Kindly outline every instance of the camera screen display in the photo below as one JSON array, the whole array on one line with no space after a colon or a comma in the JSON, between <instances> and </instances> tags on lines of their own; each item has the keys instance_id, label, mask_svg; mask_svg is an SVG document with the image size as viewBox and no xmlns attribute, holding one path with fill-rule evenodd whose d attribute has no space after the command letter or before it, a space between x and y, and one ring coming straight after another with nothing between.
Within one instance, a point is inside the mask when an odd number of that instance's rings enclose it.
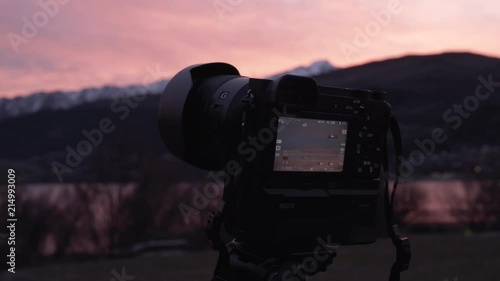
<instances>
[{"instance_id":1,"label":"camera screen display","mask_svg":"<svg viewBox=\"0 0 500 281\"><path fill-rule=\"evenodd\" d=\"M343 172L348 125L347 121L340 121L309 119L285 117L280 117L278 121L278 131L275 150L274 165L273 171L308 172Z\"/></svg>"}]
</instances>

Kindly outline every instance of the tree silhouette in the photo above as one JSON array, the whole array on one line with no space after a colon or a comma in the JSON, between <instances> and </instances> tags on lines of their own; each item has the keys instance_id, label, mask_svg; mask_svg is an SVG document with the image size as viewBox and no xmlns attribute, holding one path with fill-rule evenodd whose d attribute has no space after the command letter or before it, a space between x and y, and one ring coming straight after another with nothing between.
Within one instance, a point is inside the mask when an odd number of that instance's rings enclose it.
<instances>
[{"instance_id":1,"label":"tree silhouette","mask_svg":"<svg viewBox=\"0 0 500 281\"><path fill-rule=\"evenodd\" d=\"M411 223L420 209L423 203L427 199L425 192L416 185L412 183L408 183L398 190L395 200L394 204L395 214L400 222L408 224Z\"/></svg>"},{"instance_id":2,"label":"tree silhouette","mask_svg":"<svg viewBox=\"0 0 500 281\"><path fill-rule=\"evenodd\" d=\"M478 182L470 182L464 189L463 198L452 198L449 202L464 202L461 204L451 203L450 213L456 218L459 223L472 229L483 230L490 230L499 228L500 210L500 181L496 180L483 180Z\"/></svg>"}]
</instances>

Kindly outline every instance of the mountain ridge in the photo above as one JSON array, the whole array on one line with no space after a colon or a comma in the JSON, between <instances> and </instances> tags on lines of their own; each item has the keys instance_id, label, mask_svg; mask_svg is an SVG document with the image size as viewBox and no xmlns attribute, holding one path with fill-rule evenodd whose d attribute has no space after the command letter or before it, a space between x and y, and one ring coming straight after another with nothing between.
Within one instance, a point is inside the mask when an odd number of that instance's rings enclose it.
<instances>
[{"instance_id":1,"label":"mountain ridge","mask_svg":"<svg viewBox=\"0 0 500 281\"><path fill-rule=\"evenodd\" d=\"M170 79L163 79L147 85L133 85L122 87L107 85L100 87L86 88L76 91L39 92L26 96L10 99L4 98L0 99L0 121L28 114L32 114L42 110L53 110L68 109L83 104L101 100L112 100L122 95L132 96L143 93L150 94L159 94L163 91ZM307 66L301 66L270 76L277 77L286 73L305 76L315 76L338 69L325 60L319 60Z\"/></svg>"},{"instance_id":2,"label":"mountain ridge","mask_svg":"<svg viewBox=\"0 0 500 281\"><path fill-rule=\"evenodd\" d=\"M434 128L442 128L449 138L446 142L435 146L433 151L418 168L415 176L422 177L437 173L443 175L453 174L458 177L478 176L475 171L480 166L481 176L493 176L500 168L500 130L500 95L500 88L485 101L481 101L477 109L464 119L459 129L453 129L443 117L443 113L453 109L454 104L463 104L467 97L473 95L480 82L477 77L491 75L494 81L500 81L500 59L468 54L445 54L433 56L412 56L332 71L315 77L317 84L337 87L360 88L387 92L389 101L400 124L404 142L405 159L418 148L414 141L430 138ZM74 147L85 138L81 131L95 129L103 118L109 118L116 127L114 132L105 136L103 142L84 163L67 178L71 181L88 180L86 172L98 161L94 159L101 157L112 160L108 165L117 167L115 172L100 180L121 181L128 179L134 180L139 171L145 169L136 160L146 156L151 158L162 157L169 169L181 169L180 174L194 169L174 160L165 148L159 135L157 124L157 114L160 95L149 95L135 108L130 110L129 116L122 121L112 110L110 101L100 100L78 105L70 109L46 110L0 121L0 130L4 136L0 140L0 147L7 148L0 151L0 168L16 168L25 179L32 182L57 180L50 171L53 161L65 162L66 147Z\"/></svg>"}]
</instances>

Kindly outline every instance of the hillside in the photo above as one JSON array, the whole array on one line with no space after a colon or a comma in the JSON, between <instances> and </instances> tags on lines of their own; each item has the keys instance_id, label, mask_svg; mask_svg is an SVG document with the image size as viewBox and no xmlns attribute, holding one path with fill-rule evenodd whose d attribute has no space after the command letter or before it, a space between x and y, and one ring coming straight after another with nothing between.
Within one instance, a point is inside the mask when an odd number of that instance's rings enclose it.
<instances>
[{"instance_id":1,"label":"hillside","mask_svg":"<svg viewBox=\"0 0 500 281\"><path fill-rule=\"evenodd\" d=\"M499 158L500 152L498 140L500 139L500 86L493 87L490 97L484 100L480 100L475 108L472 100L478 86L483 84L478 77L483 77L486 81L490 75L493 81L500 84L500 59L466 53L446 53L446 54L426 56L412 56L376 62L340 70L316 77L319 84L338 87L363 88L387 92L394 113L400 122L404 139L406 156L417 148L415 141L430 138L434 128L442 128L448 136L447 142L436 145L436 153L427 158L425 163L416 171L424 176L436 171L446 172L451 170L456 174L466 175L472 173L477 166L484 176L497 170L500 166ZM463 118L454 108L455 104L462 105L467 101L471 104L464 107ZM487 95L486 86L482 86L481 94Z\"/></svg>"},{"instance_id":2,"label":"hillside","mask_svg":"<svg viewBox=\"0 0 500 281\"><path fill-rule=\"evenodd\" d=\"M423 56L411 56L372 63L334 71L315 77L319 84L341 87L374 89L387 92L394 111L400 121L405 141L405 151L406 155L416 148L413 140L429 138L434 128L443 128L450 138L444 143L436 146L436 153L427 158L424 164L417 168L414 176L428 176L435 172L455 176L464 176L480 171L485 177L492 176L500 167L499 131L500 123L500 87L487 99L479 103L477 110L470 112L470 117L463 118L461 126L455 130L451 129L455 122L443 120L443 114L455 104L462 104L467 96L474 95L476 87L480 84L478 76L486 78L491 75L493 81L500 81L500 59L465 53L450 53L441 55ZM64 162L66 155L66 146L74 147L85 138L81 131L96 129L103 118L109 118L116 127L113 133L104 136L102 144L85 159L80 166L68 175L68 180L89 180L90 170L96 170L95 164L111 166L120 171L94 177L97 180L121 181L136 180L145 169L144 162L148 159L164 155L161 161L168 168L173 162L182 173L193 173L199 176L199 171L181 164L168 155L162 143L157 128L156 118L159 95L151 94L135 108L129 108L129 114L121 121L122 112L114 113L111 100L100 100L80 105L69 109L43 110L0 122L1 139L0 167L16 167L25 181L57 181L51 166L52 161Z\"/></svg>"}]
</instances>

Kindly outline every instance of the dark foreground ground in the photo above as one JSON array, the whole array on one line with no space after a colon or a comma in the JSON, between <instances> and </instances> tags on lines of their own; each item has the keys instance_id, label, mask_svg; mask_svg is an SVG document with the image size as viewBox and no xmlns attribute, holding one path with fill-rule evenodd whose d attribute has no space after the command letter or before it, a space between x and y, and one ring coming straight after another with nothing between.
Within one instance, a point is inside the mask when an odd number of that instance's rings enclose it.
<instances>
[{"instance_id":1,"label":"dark foreground ground","mask_svg":"<svg viewBox=\"0 0 500 281\"><path fill-rule=\"evenodd\" d=\"M137 281L141 280L156 281L175 281L179 280L198 281L209 281L216 261L216 252L201 252L199 253L162 253L146 254L140 257L121 259L92 261L75 263L60 263L35 267L17 269L17 274L5 273L0 273L0 281L12 280L55 281L64 280L87 281L91 280L112 281ZM402 275L402 280L427 281L500 281L500 233L473 234L470 238L459 234L431 235L411 235L413 258L410 270ZM343 247L339 249L338 256L326 272L309 279L314 281L341 280L358 281L388 280L388 273L393 261L394 252L389 240L381 239L375 244L364 246ZM127 278L116 278L112 272L120 273L124 267Z\"/></svg>"}]
</instances>

